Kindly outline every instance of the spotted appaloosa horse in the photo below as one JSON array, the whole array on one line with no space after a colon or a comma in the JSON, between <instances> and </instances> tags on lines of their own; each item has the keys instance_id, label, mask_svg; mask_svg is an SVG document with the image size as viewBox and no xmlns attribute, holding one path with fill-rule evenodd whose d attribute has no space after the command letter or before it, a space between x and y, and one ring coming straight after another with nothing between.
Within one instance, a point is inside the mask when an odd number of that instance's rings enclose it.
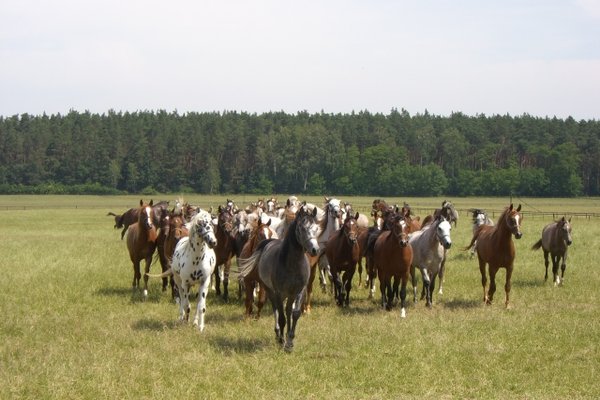
<instances>
[{"instance_id":1,"label":"spotted appaloosa horse","mask_svg":"<svg viewBox=\"0 0 600 400\"><path fill-rule=\"evenodd\" d=\"M545 226L542 231L542 238L532 246L532 250L543 249L545 266L545 281L548 277L549 254L552 260L552 265L553 279L555 286L561 285L564 280L564 275L566 268L566 264L568 248L572 243L572 238L571 217L567 220L564 216L559 220L551 223ZM561 270L561 275L559 275L559 263Z\"/></svg>"},{"instance_id":2,"label":"spotted appaloosa horse","mask_svg":"<svg viewBox=\"0 0 600 400\"><path fill-rule=\"evenodd\" d=\"M511 287L511 278L514 266L515 252L515 247L512 238L513 235L516 239L522 238L521 223L523 218L521 214L521 204L515 209L511 203L500 216L496 225L492 226L484 225L479 228L474 235L470 243L464 250L469 250L473 244L477 241L476 251L478 256L483 292L483 301L487 304L491 304L496 290L496 284L495 280L496 274L500 268L506 268L505 295L505 306L509 308L509 298ZM489 269L490 282L489 289L486 290L487 281L486 264L488 265Z\"/></svg>"},{"instance_id":3,"label":"spotted appaloosa horse","mask_svg":"<svg viewBox=\"0 0 600 400\"><path fill-rule=\"evenodd\" d=\"M204 319L206 311L206 299L210 283L211 276L216 266L216 257L213 249L217 243L210 214L201 209L193 218L190 224L188 236L181 238L177 244L174 252L170 270L156 277L163 277L173 274L180 296L179 306L180 310L180 320L189 321L190 305L189 298L190 288L196 284L200 285L196 316L193 323L202 332L205 326ZM156 276L147 274L146 276Z\"/></svg>"},{"instance_id":4,"label":"spotted appaloosa horse","mask_svg":"<svg viewBox=\"0 0 600 400\"><path fill-rule=\"evenodd\" d=\"M132 285L134 289L139 288L141 276L140 264L143 259L145 262L145 273L149 272L152 261L153 254L156 248L157 228L153 220L152 205L152 201L147 204L140 200L140 204L137 222L129 226L127 232L127 247L131 261L133 265L134 275ZM147 276L144 276L144 289L143 294L145 298L148 295Z\"/></svg>"}]
</instances>

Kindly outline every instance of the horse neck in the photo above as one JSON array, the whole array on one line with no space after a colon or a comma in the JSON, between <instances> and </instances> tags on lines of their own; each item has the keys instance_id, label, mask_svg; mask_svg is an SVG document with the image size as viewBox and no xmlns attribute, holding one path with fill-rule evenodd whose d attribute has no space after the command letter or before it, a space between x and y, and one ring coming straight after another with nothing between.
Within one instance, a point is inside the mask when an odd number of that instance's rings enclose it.
<instances>
[{"instance_id":1,"label":"horse neck","mask_svg":"<svg viewBox=\"0 0 600 400\"><path fill-rule=\"evenodd\" d=\"M506 242L507 243L511 241L511 237L512 233L510 229L506 220L508 216L507 212L502 214L502 215L492 234L496 241L500 243Z\"/></svg>"},{"instance_id":2,"label":"horse neck","mask_svg":"<svg viewBox=\"0 0 600 400\"><path fill-rule=\"evenodd\" d=\"M290 254L301 253L303 254L305 252L303 246L299 241L296 235L296 231L297 221L293 221L288 228L288 232L282 242L282 249L280 255L281 257L285 257Z\"/></svg>"},{"instance_id":3,"label":"horse neck","mask_svg":"<svg viewBox=\"0 0 600 400\"><path fill-rule=\"evenodd\" d=\"M329 210L328 210L326 219L324 219L324 223L321 227L321 233L319 236L320 242L327 241L330 235L334 232L340 230L340 226L339 219L335 217L330 214Z\"/></svg>"}]
</instances>

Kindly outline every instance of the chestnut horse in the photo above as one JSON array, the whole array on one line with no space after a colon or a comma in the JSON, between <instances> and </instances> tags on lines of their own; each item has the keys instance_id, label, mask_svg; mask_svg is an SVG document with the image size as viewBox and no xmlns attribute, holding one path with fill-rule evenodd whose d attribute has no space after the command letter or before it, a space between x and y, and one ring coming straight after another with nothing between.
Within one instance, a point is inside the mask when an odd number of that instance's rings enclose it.
<instances>
[{"instance_id":1,"label":"chestnut horse","mask_svg":"<svg viewBox=\"0 0 600 400\"><path fill-rule=\"evenodd\" d=\"M254 269L247 275L240 279L243 283L245 294L245 316L248 317L252 315L253 311L253 306L254 290L258 287L258 295L256 319L259 318L263 306L266 301L266 293L264 289L264 285L260 283L258 275L258 270ZM270 228L271 218L265 223L261 217L256 222L255 226L251 228L248 240L245 244L238 258L249 258L263 240L278 239L277 234Z\"/></svg>"},{"instance_id":2,"label":"chestnut horse","mask_svg":"<svg viewBox=\"0 0 600 400\"><path fill-rule=\"evenodd\" d=\"M352 280L360 255L360 249L357 241L358 231L358 226L357 221L360 216L358 211L355 216L348 214L340 230L332 233L327 241L326 253L334 286L334 296L338 306L349 306L349 296L352 285ZM343 276L339 275L343 272Z\"/></svg>"},{"instance_id":3,"label":"chestnut horse","mask_svg":"<svg viewBox=\"0 0 600 400\"><path fill-rule=\"evenodd\" d=\"M382 307L390 311L395 297L398 292L398 287L401 283L400 293L401 311L401 317L406 318L406 287L410 273L410 269L413 259L413 251L408 240L408 226L401 215L397 215L393 217L391 229L383 232L378 236L374 245L374 262L380 282L380 289L382 297Z\"/></svg>"},{"instance_id":4,"label":"chestnut horse","mask_svg":"<svg viewBox=\"0 0 600 400\"><path fill-rule=\"evenodd\" d=\"M481 226L473 236L471 242L464 250L469 250L477 240L476 250L478 257L480 270L482 278L481 280L483 288L483 301L487 304L491 304L496 290L496 284L495 280L496 274L500 268L506 268L505 296L505 305L508 309L509 303L509 298L511 287L511 278L513 270L515 255L515 248L512 236L519 240L522 236L521 227L522 215L520 214L521 204L515 209L511 203L500 216L496 225L492 226L485 225ZM487 278L486 273L486 263L489 267L490 283L488 291L486 291Z\"/></svg>"},{"instance_id":5,"label":"chestnut horse","mask_svg":"<svg viewBox=\"0 0 600 400\"><path fill-rule=\"evenodd\" d=\"M127 236L126 241L130 259L133 264L134 275L132 285L134 289L139 288L139 282L141 278L140 264L142 260L145 260L145 272L149 273L150 268L152 261L153 254L156 248L157 228L153 220L152 201L146 205L141 199L138 215L138 221L128 227ZM144 279L144 297L147 297L148 292L147 287L148 278L145 274Z\"/></svg>"},{"instance_id":6,"label":"chestnut horse","mask_svg":"<svg viewBox=\"0 0 600 400\"><path fill-rule=\"evenodd\" d=\"M572 219L567 220L564 216L559 220L545 226L542 231L542 238L532 246L532 250L537 250L541 247L544 253L545 269L545 281L548 277L548 270L549 262L548 255L550 254L552 261L552 267L554 282L555 286L561 285L564 278L564 273L566 269L566 263L568 248L572 243L572 229L570 223ZM559 262L561 269L561 274L559 277Z\"/></svg>"}]
</instances>

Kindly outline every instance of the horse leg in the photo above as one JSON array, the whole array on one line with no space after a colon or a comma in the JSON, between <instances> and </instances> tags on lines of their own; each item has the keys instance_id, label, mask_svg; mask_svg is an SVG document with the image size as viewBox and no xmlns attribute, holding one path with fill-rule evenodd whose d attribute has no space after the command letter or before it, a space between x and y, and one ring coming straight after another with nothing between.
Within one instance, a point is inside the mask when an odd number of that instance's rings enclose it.
<instances>
[{"instance_id":1,"label":"horse leg","mask_svg":"<svg viewBox=\"0 0 600 400\"><path fill-rule=\"evenodd\" d=\"M140 264L140 260L133 262L133 266L134 274L132 285L133 289L139 288L139 282L141 277Z\"/></svg>"},{"instance_id":2,"label":"horse leg","mask_svg":"<svg viewBox=\"0 0 600 400\"><path fill-rule=\"evenodd\" d=\"M291 352L293 348L293 341L295 337L295 331L298 319L299 319L302 313L301 306L302 305L303 293L303 289L296 297L293 302L288 298L286 305L286 313L288 324L287 339L284 348L285 352Z\"/></svg>"},{"instance_id":3,"label":"horse leg","mask_svg":"<svg viewBox=\"0 0 600 400\"><path fill-rule=\"evenodd\" d=\"M360 288L362 284L362 276L363 268L362 261L362 257L360 257L358 261L358 282L357 287Z\"/></svg>"},{"instance_id":4,"label":"horse leg","mask_svg":"<svg viewBox=\"0 0 600 400\"><path fill-rule=\"evenodd\" d=\"M406 294L407 290L406 290L408 278L408 274L404 274L401 279L400 297L401 311L401 318L405 318L406 316Z\"/></svg>"},{"instance_id":5,"label":"horse leg","mask_svg":"<svg viewBox=\"0 0 600 400\"><path fill-rule=\"evenodd\" d=\"M508 310L509 306L509 298L511 287L512 266L510 266L506 268L506 272L505 293L505 306Z\"/></svg>"},{"instance_id":6,"label":"horse leg","mask_svg":"<svg viewBox=\"0 0 600 400\"><path fill-rule=\"evenodd\" d=\"M144 289L143 293L145 298L147 298L148 294L148 283L149 277L148 275L150 271L150 267L152 262L152 255L148 256L150 257L146 257L145 262L144 286Z\"/></svg>"},{"instance_id":7,"label":"horse leg","mask_svg":"<svg viewBox=\"0 0 600 400\"><path fill-rule=\"evenodd\" d=\"M373 261L372 257L367 257L366 260L366 267L368 280L368 284L369 292L368 299L372 299L374 297L375 293L375 282L374 282L376 275L377 277L377 272L374 265L373 266Z\"/></svg>"},{"instance_id":8,"label":"horse leg","mask_svg":"<svg viewBox=\"0 0 600 400\"><path fill-rule=\"evenodd\" d=\"M543 251L544 253L545 272L545 281L547 281L548 276L549 258L548 259L549 252L544 249Z\"/></svg>"},{"instance_id":9,"label":"horse leg","mask_svg":"<svg viewBox=\"0 0 600 400\"><path fill-rule=\"evenodd\" d=\"M180 288L180 318L179 316L180 321L188 321L189 319L190 308L189 293L189 285L181 283Z\"/></svg>"},{"instance_id":10,"label":"horse leg","mask_svg":"<svg viewBox=\"0 0 600 400\"><path fill-rule=\"evenodd\" d=\"M355 272L356 267L355 265L345 272L344 273L345 291L346 292L345 301L344 305L347 307L349 306L349 296L352 285L352 282L353 276Z\"/></svg>"},{"instance_id":11,"label":"horse leg","mask_svg":"<svg viewBox=\"0 0 600 400\"><path fill-rule=\"evenodd\" d=\"M331 276L330 266L328 262L328 260L325 254L323 254L319 259L318 263L319 267L319 271L320 275L319 274L320 285L323 292L324 293L328 292L327 291L327 275Z\"/></svg>"},{"instance_id":12,"label":"horse leg","mask_svg":"<svg viewBox=\"0 0 600 400\"><path fill-rule=\"evenodd\" d=\"M387 306L386 297L387 296L386 291L386 283L384 278L383 280L380 274L380 282L381 302L381 307L384 309L388 310Z\"/></svg>"},{"instance_id":13,"label":"horse leg","mask_svg":"<svg viewBox=\"0 0 600 400\"><path fill-rule=\"evenodd\" d=\"M204 319L205 321L206 305L206 298L210 284L210 274L200 285L199 292L199 296L196 313L193 324L198 327L201 333L205 329L205 324Z\"/></svg>"},{"instance_id":14,"label":"horse leg","mask_svg":"<svg viewBox=\"0 0 600 400\"><path fill-rule=\"evenodd\" d=\"M245 316L248 317L252 314L253 304L253 296L255 281L248 275L243 278L244 286L245 297L244 301L245 307Z\"/></svg>"},{"instance_id":15,"label":"horse leg","mask_svg":"<svg viewBox=\"0 0 600 400\"><path fill-rule=\"evenodd\" d=\"M427 268L421 268L421 272L423 281L423 289L425 293L426 302L426 306L430 308L432 307L431 298L431 289L430 287L431 283L431 279L428 273Z\"/></svg>"},{"instance_id":16,"label":"horse leg","mask_svg":"<svg viewBox=\"0 0 600 400\"><path fill-rule=\"evenodd\" d=\"M316 262L312 265L311 266L309 279L307 285L307 291L303 306L303 311L307 313L310 313L311 309L311 298L313 285L315 278L316 274L317 262Z\"/></svg>"},{"instance_id":17,"label":"horse leg","mask_svg":"<svg viewBox=\"0 0 600 400\"><path fill-rule=\"evenodd\" d=\"M487 292L486 288L487 284L487 277L486 270L485 268L486 264L480 257L479 259L479 265L481 276L481 281L483 289L483 300L484 304L487 304Z\"/></svg>"},{"instance_id":18,"label":"horse leg","mask_svg":"<svg viewBox=\"0 0 600 400\"><path fill-rule=\"evenodd\" d=\"M490 279L490 283L488 291L487 302L487 304L492 304L493 300L493 297L496 290L496 284L495 279L497 271L498 273L498 269L497 267L493 267L490 265L489 271ZM507 275L507 283L508 281L508 273Z\"/></svg>"},{"instance_id":19,"label":"horse leg","mask_svg":"<svg viewBox=\"0 0 600 400\"><path fill-rule=\"evenodd\" d=\"M551 255L552 262L553 280L555 286L557 286L560 284L559 269L559 256L555 255Z\"/></svg>"},{"instance_id":20,"label":"horse leg","mask_svg":"<svg viewBox=\"0 0 600 400\"><path fill-rule=\"evenodd\" d=\"M393 302L396 302L399 292L398 294L398 289L400 284L400 280L399 277L395 276L393 277L392 292L392 296Z\"/></svg>"},{"instance_id":21,"label":"horse leg","mask_svg":"<svg viewBox=\"0 0 600 400\"><path fill-rule=\"evenodd\" d=\"M258 291L257 310L256 319L260 318L261 311L266 301L266 291L264 287L261 283L257 281L256 283L258 286Z\"/></svg>"},{"instance_id":22,"label":"horse leg","mask_svg":"<svg viewBox=\"0 0 600 400\"><path fill-rule=\"evenodd\" d=\"M334 295L334 296L336 303L338 306L342 306L343 302L344 295L344 291L343 289L344 285L342 280L341 273L336 270L332 273L333 277Z\"/></svg>"},{"instance_id":23,"label":"horse leg","mask_svg":"<svg viewBox=\"0 0 600 400\"><path fill-rule=\"evenodd\" d=\"M221 275L222 265L217 265L214 272L214 286L216 295L219 296L221 295L221 290L220 286L221 282Z\"/></svg>"},{"instance_id":24,"label":"horse leg","mask_svg":"<svg viewBox=\"0 0 600 400\"><path fill-rule=\"evenodd\" d=\"M411 265L410 269L412 288L413 286L413 301L416 305L417 301L417 281L416 270L414 265Z\"/></svg>"},{"instance_id":25,"label":"horse leg","mask_svg":"<svg viewBox=\"0 0 600 400\"><path fill-rule=\"evenodd\" d=\"M231 258L229 258L226 262L223 269L223 298L226 303L228 300L228 290L229 278L231 266Z\"/></svg>"},{"instance_id":26,"label":"horse leg","mask_svg":"<svg viewBox=\"0 0 600 400\"><path fill-rule=\"evenodd\" d=\"M562 285L564 281L564 274L567 266L566 265L566 253L562 256L561 271L561 275L559 284Z\"/></svg>"},{"instance_id":27,"label":"horse leg","mask_svg":"<svg viewBox=\"0 0 600 400\"><path fill-rule=\"evenodd\" d=\"M446 252L446 250L444 250L444 256L442 260L439 272L439 289L438 294L441 295L443 294L443 287L445 272Z\"/></svg>"}]
</instances>

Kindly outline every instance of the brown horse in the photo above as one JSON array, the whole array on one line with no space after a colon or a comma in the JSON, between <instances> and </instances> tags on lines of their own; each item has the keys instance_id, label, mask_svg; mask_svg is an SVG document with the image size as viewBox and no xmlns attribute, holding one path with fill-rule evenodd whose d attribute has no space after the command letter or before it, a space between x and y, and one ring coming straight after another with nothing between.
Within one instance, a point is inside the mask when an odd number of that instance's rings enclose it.
<instances>
[{"instance_id":1,"label":"brown horse","mask_svg":"<svg viewBox=\"0 0 600 400\"><path fill-rule=\"evenodd\" d=\"M221 280L221 267L222 265L223 295L223 299L228 302L228 287L231 264L232 257L235 256L236 243L236 239L233 232L234 224L234 207L229 199L226 207L219 206L218 210L217 223L215 233L217 240L217 246L214 248L216 256L215 281L215 289L218 296L222 295L220 286Z\"/></svg>"},{"instance_id":2,"label":"brown horse","mask_svg":"<svg viewBox=\"0 0 600 400\"><path fill-rule=\"evenodd\" d=\"M162 271L165 272L170 268L175 248L180 239L189 235L189 232L185 225L184 217L182 213L175 213L174 211L169 213L168 218L166 218L162 221L157 240L157 249ZM165 291L167 286L167 279L169 279L171 289L172 299L179 298L177 287L174 283L173 277L171 274L170 278L163 278L163 291Z\"/></svg>"},{"instance_id":3,"label":"brown horse","mask_svg":"<svg viewBox=\"0 0 600 400\"><path fill-rule=\"evenodd\" d=\"M522 236L521 227L521 222L523 218L520 213L521 209L521 204L514 210L512 202L500 216L495 226L482 225L473 236L470 244L464 250L469 250L477 240L476 250L478 257L484 295L483 300L486 304L491 304L496 290L495 276L500 268L506 268L506 275L505 290L506 296L505 301L505 305L508 309L509 303L509 296L511 288L511 279L515 256L515 249L512 236L519 240ZM487 263L489 267L490 283L489 290L486 291L487 280L485 267Z\"/></svg>"},{"instance_id":4,"label":"brown horse","mask_svg":"<svg viewBox=\"0 0 600 400\"><path fill-rule=\"evenodd\" d=\"M377 238L374 247L374 262L380 282L380 289L382 297L382 307L390 311L395 297L398 292L398 287L401 283L400 293L401 309L401 316L403 319L406 315L406 287L410 273L410 269L413 259L413 252L408 240L408 226L401 215L396 215L393 220L393 224L390 230L382 232Z\"/></svg>"},{"instance_id":5,"label":"brown horse","mask_svg":"<svg viewBox=\"0 0 600 400\"><path fill-rule=\"evenodd\" d=\"M266 301L266 293L263 285L260 281L258 275L258 270L252 270L250 273L242 278L245 294L245 316L250 317L253 312L253 307L254 289L258 286L258 295L256 319L259 318L263 306ZM276 233L270 228L271 218L265 223L261 217L256 221L256 225L251 229L248 240L242 249L238 259L245 259L250 257L263 240L274 239L278 238Z\"/></svg>"},{"instance_id":6,"label":"brown horse","mask_svg":"<svg viewBox=\"0 0 600 400\"><path fill-rule=\"evenodd\" d=\"M129 226L127 237L127 246L130 258L133 265L134 275L132 285L133 288L139 288L139 282L141 277L140 264L142 260L145 260L145 272L149 274L153 254L156 248L157 229L152 217L152 201L146 205L141 199L137 222ZM148 292L147 288L148 276L144 275L144 297L147 297Z\"/></svg>"},{"instance_id":7,"label":"brown horse","mask_svg":"<svg viewBox=\"0 0 600 400\"><path fill-rule=\"evenodd\" d=\"M541 247L544 253L545 269L545 281L548 277L548 270L549 262L548 255L551 255L553 269L552 267L554 282L555 286L561 285L564 278L564 273L566 269L566 263L568 248L572 243L572 229L570 223L572 219L567 220L564 216L559 220L545 226L542 231L542 238L532 246L532 250L537 250ZM559 262L561 267L561 274L559 277Z\"/></svg>"},{"instance_id":8,"label":"brown horse","mask_svg":"<svg viewBox=\"0 0 600 400\"><path fill-rule=\"evenodd\" d=\"M357 241L358 231L358 226L357 221L360 216L358 211L355 216L347 215L342 227L337 231L332 233L327 241L326 254L329 264L334 286L334 295L338 306L349 306L349 296L352 285L352 280L360 255L360 249ZM340 276L342 271L344 276Z\"/></svg>"}]
</instances>

